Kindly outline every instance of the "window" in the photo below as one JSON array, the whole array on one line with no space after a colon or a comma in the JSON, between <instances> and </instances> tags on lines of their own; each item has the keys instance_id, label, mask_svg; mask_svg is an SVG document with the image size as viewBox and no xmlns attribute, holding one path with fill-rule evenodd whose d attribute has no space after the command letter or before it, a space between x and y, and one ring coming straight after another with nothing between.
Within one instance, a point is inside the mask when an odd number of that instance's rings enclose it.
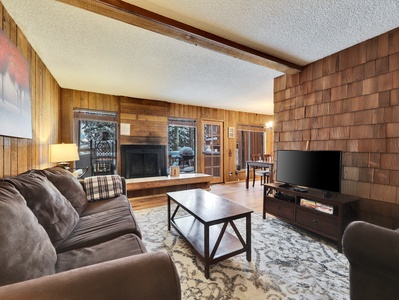
<instances>
[{"instance_id":1,"label":"window","mask_svg":"<svg viewBox=\"0 0 399 300\"><path fill-rule=\"evenodd\" d=\"M251 160L251 154L261 154L265 153L266 145L265 129L261 126L249 126L239 125L237 132L237 137L236 162L238 170L245 169L246 165L246 161Z\"/></svg>"},{"instance_id":2,"label":"window","mask_svg":"<svg viewBox=\"0 0 399 300\"><path fill-rule=\"evenodd\" d=\"M196 121L191 119L169 119L168 136L168 168L173 165L174 166L180 166L180 173L191 173L196 172L196 159L195 155L196 151Z\"/></svg>"},{"instance_id":3,"label":"window","mask_svg":"<svg viewBox=\"0 0 399 300\"><path fill-rule=\"evenodd\" d=\"M86 175L87 176L106 174L112 174L116 173L117 159L117 112L109 112L77 109L74 112L74 122L75 142L78 146L80 160L75 162L75 169L83 169L89 166L89 170Z\"/></svg>"}]
</instances>

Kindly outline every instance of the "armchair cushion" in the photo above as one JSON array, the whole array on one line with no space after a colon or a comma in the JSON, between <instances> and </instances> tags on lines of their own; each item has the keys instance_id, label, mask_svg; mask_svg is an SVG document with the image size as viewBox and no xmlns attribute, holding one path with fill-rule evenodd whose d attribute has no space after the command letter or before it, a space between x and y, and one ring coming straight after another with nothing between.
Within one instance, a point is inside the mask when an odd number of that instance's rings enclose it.
<instances>
[{"instance_id":1,"label":"armchair cushion","mask_svg":"<svg viewBox=\"0 0 399 300\"><path fill-rule=\"evenodd\" d=\"M123 193L122 181L119 175L108 175L104 176L98 176L88 177L84 179L85 188L87 196L88 201L94 201L116 197Z\"/></svg>"},{"instance_id":2,"label":"armchair cushion","mask_svg":"<svg viewBox=\"0 0 399 300\"><path fill-rule=\"evenodd\" d=\"M46 176L61 193L72 205L80 216L83 211L84 211L88 203L85 192L82 185L76 177L69 171L60 167L54 167L41 170L37 170L33 171Z\"/></svg>"},{"instance_id":3,"label":"armchair cushion","mask_svg":"<svg viewBox=\"0 0 399 300\"><path fill-rule=\"evenodd\" d=\"M13 184L26 200L28 206L37 218L40 224L44 227L54 246L56 246L62 242L74 229L79 220L79 217L76 211L70 203L48 179L42 175L34 173L26 173L13 177L4 179L4 180Z\"/></svg>"},{"instance_id":4,"label":"armchair cushion","mask_svg":"<svg viewBox=\"0 0 399 300\"><path fill-rule=\"evenodd\" d=\"M32 212L27 206L25 200L19 192L9 183L0 180L0 243L1 247L0 264L0 286L56 273L55 272L56 256L55 250L47 234Z\"/></svg>"}]
</instances>

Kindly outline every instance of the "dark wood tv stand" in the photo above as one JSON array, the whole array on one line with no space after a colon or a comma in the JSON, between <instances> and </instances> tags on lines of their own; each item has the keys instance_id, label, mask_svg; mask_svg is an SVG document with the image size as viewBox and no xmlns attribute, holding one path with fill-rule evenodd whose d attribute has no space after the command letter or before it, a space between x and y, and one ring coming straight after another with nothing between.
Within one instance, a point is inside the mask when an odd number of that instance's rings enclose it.
<instances>
[{"instance_id":1,"label":"dark wood tv stand","mask_svg":"<svg viewBox=\"0 0 399 300\"><path fill-rule=\"evenodd\" d=\"M360 199L355 197L338 193L327 193L319 190L309 189L305 192L295 191L293 187L280 186L282 183L270 183L264 185L263 214L263 218L266 218L266 212L271 214L287 222L310 231L337 242L338 251L342 253L342 246L341 242L343 233L347 225L352 221L356 219L357 213L357 203ZM309 201L317 205L313 207L309 207Z\"/></svg>"}]
</instances>

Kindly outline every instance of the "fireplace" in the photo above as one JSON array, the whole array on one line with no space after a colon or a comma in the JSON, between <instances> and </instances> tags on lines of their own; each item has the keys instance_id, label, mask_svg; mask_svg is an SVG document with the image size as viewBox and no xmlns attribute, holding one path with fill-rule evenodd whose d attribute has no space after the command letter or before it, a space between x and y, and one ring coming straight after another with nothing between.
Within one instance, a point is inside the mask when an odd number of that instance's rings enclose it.
<instances>
[{"instance_id":1,"label":"fireplace","mask_svg":"<svg viewBox=\"0 0 399 300\"><path fill-rule=\"evenodd\" d=\"M153 177L154 176L167 176L166 167L166 146L162 145L121 145L121 173L123 177L128 178Z\"/></svg>"}]
</instances>

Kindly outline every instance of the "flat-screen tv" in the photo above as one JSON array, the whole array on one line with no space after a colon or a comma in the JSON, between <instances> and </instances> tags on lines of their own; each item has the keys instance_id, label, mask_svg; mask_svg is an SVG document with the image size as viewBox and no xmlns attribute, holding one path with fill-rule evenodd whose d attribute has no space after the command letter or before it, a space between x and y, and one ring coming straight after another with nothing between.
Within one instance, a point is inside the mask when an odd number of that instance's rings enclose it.
<instances>
[{"instance_id":1,"label":"flat-screen tv","mask_svg":"<svg viewBox=\"0 0 399 300\"><path fill-rule=\"evenodd\" d=\"M341 151L311 151L289 150L277 150L277 166L276 177L277 181L288 185L292 185L334 192L340 192L341 174Z\"/></svg>"}]
</instances>

